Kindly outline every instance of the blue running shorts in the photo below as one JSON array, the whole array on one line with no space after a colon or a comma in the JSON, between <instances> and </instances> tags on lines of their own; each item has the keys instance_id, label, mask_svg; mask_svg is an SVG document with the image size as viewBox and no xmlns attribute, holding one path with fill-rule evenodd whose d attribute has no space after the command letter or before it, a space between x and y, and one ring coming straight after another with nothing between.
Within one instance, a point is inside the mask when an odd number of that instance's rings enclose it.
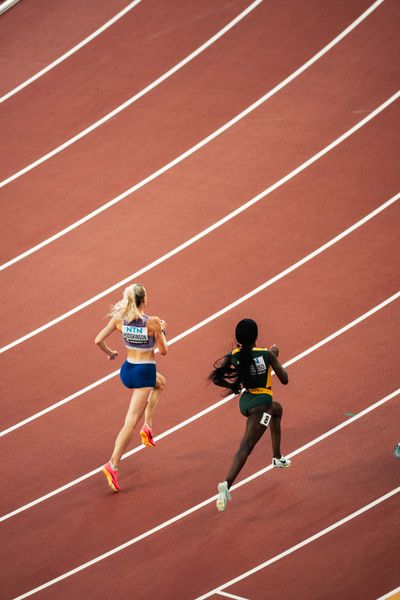
<instances>
[{"instance_id":1,"label":"blue running shorts","mask_svg":"<svg viewBox=\"0 0 400 600\"><path fill-rule=\"evenodd\" d=\"M154 388L156 383L156 364L143 362L144 363L132 363L125 361L122 366L120 372L120 377L124 386L130 389L137 388Z\"/></svg>"}]
</instances>

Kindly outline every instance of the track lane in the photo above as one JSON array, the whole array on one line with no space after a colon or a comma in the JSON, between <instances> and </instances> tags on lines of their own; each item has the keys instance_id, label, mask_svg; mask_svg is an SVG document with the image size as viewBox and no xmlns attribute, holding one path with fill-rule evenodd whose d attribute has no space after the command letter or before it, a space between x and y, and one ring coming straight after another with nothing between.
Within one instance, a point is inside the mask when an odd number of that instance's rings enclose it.
<instances>
[{"instance_id":1,"label":"track lane","mask_svg":"<svg viewBox=\"0 0 400 600\"><path fill-rule=\"evenodd\" d=\"M319 600L322 592L325 600L335 600L339 598L362 598L366 600L375 600L387 590L395 587L398 582L395 557L398 551L398 537L394 522L398 516L398 507L399 499L397 495L379 505L302 549L239 583L225 589L228 593L256 600L262 600L267 592L273 598L289 597L295 580L297 596L313 600ZM385 439L384 444L379 456L388 468L396 469L395 458L391 456L389 439ZM361 504L364 500L361 494L354 494Z\"/></svg>"},{"instance_id":2,"label":"track lane","mask_svg":"<svg viewBox=\"0 0 400 600\"><path fill-rule=\"evenodd\" d=\"M270 341L286 340L285 357L295 356L371 308L394 292L396 281L390 282L394 267L390 259L396 232L393 226L391 236L389 224L395 222L396 211L391 213L389 208L387 215L383 215L298 271L176 344L167 359L159 361L159 367L169 382L160 418L164 431L203 409L203 399L211 393L206 384L206 376L215 359L229 349L226 340L230 339L234 321L250 314L260 322L260 329L269 331ZM129 396L116 377L110 381L1 439L0 452L5 458L5 467L9 490L1 502L0 514L5 514L63 485L100 465L109 452L110 441L104 437L105 423L111 431L118 430ZM45 480L41 476L44 462L42 458L44 438L47 449L45 464L48 475ZM221 339L216 348L209 346L208 339L210 335ZM181 407L182 390L191 389L190 395ZM193 381L192 372L201 372L204 376ZM60 440L64 441L62 458L58 451ZM91 439L91 452L87 453L87 439ZM198 354L204 354L205 358L200 364ZM277 339L277 323L279 323L279 338ZM182 374L182 363L187 366ZM305 316L299 320L299 311ZM82 429L87 433L81 437Z\"/></svg>"},{"instance_id":3,"label":"track lane","mask_svg":"<svg viewBox=\"0 0 400 600\"><path fill-rule=\"evenodd\" d=\"M3 122L1 130L4 146L8 150L1 163L0 180L4 179L59 145L99 119L137 92L144 88L207 40L242 11L252 1L240 0L217 6L209 0L200 0L190 8L180 0L144 0L105 32L38 82L31 86L2 108Z\"/></svg>"},{"instance_id":4,"label":"track lane","mask_svg":"<svg viewBox=\"0 0 400 600\"><path fill-rule=\"evenodd\" d=\"M281 61L269 62L268 55L261 54L262 63L254 62L254 55L260 55L258 44L265 48L265 28L260 28L260 18L249 36L243 27L233 30L196 62L197 67L182 71L147 97L145 102L140 102L97 131L95 136L79 142L78 147L70 148L67 153L54 158L46 167L44 181L41 167L4 190L4 198L10 201L16 196L29 198L29 208L25 206L24 219L17 212L2 214L3 221L12 227L19 221L20 250L37 242L82 216L82 198L85 198L85 213L121 193L190 147L257 98L256 88L263 94L293 70ZM276 53L282 53L296 68L300 62L300 44L304 42L306 32L302 32L298 47L294 47L292 35L279 35L280 45L276 42L277 32L270 32L269 43ZM48 212L47 197L52 197L52 206L57 209L57 220ZM246 78L237 82L235 60ZM33 239L28 215L36 214ZM307 36L319 50L326 39L319 44L311 33ZM282 47L282 43L288 44L290 39L291 53ZM386 68L391 69L389 61L385 61L380 77ZM250 27L253 15L249 15L244 22ZM211 90L213 102L211 111L209 101ZM132 182L132 163L135 169L135 178ZM31 192L40 188L39 197ZM14 239L8 247L16 249ZM260 69L267 74L260 79ZM179 118L171 118L179 110ZM250 100L246 104L244 94ZM315 32L320 30L312 24ZM307 58L314 52L306 53ZM365 26L369 18L360 27Z\"/></svg>"},{"instance_id":5,"label":"track lane","mask_svg":"<svg viewBox=\"0 0 400 600\"><path fill-rule=\"evenodd\" d=\"M291 472L278 473L271 472L236 491L228 514L219 515L213 504L130 548L40 593L41 598L50 598L56 589L60 599L68 598L68 594L95 592L99 598L106 598L112 589L123 597L133 586L138 599L146 597L146 581L157 566L157 576L152 587L153 592L168 600L176 598L178 580L181 598L196 598L199 591L208 591L207 584L228 576L276 555L365 505L399 486L396 465L380 466L387 457L388 439L397 429L391 421L386 432L380 431L376 438L381 447L374 453L375 413L368 416L331 438L298 456ZM382 570L377 582L382 584L382 574L386 571L394 578L397 572L396 553L383 555L379 560ZM381 415L385 422L396 418L398 403L383 407ZM315 466L315 452L322 452L325 459L324 465ZM379 459L378 469L374 460L367 461L363 452L364 448ZM288 573L282 567L279 578L288 580ZM397 504L391 518L396 519L398 499ZM363 449L363 440L367 435L369 439ZM331 549L331 557L335 557L335 549ZM350 460L344 452L349 452Z\"/></svg>"},{"instance_id":6,"label":"track lane","mask_svg":"<svg viewBox=\"0 0 400 600\"><path fill-rule=\"evenodd\" d=\"M332 153L318 165L270 196L267 206L255 206L237 222L225 227L189 250L150 272L143 279L149 291L154 315L160 313L169 323L170 338L214 312L202 302L203 294L211 298L217 307L222 307L255 287L257 283L277 274L280 268L285 268L347 227L381 203L378 193L393 193L392 161L388 160L375 169L376 151L381 156L385 154L386 137L394 122L388 119L382 131L378 123L369 130L367 138L348 140L345 152ZM113 363L104 364L104 357L94 350L85 357L84 369L82 363L82 350L92 348L94 335L101 324L109 305L118 297L112 295L24 344L2 355L1 359L4 376L4 388L7 392L2 404L4 428L11 425L115 370ZM238 245L227 244L227 240L235 240L243 226L255 230L254 242L262 247L266 245L265 231L268 231L268 246L276 249L273 260L266 260L262 273L259 268L259 261L247 261L243 282L231 276L231 269L235 259L242 262ZM337 171L343 171L350 160L354 161L352 185L348 184L346 179L335 177ZM187 272L187 259L198 266L197 274ZM214 264L209 272L206 258L211 255L215 256ZM180 305L175 305L176 289L180 289L182 296ZM182 286L182 274L189 278L186 286ZM191 312L181 310L179 306L191 306ZM385 268L391 269L391 257ZM269 222L274 222L274 229L269 229ZM215 289L214 281L219 281L219 287ZM199 296L199 281L203 282Z\"/></svg>"},{"instance_id":7,"label":"track lane","mask_svg":"<svg viewBox=\"0 0 400 600\"><path fill-rule=\"evenodd\" d=\"M266 559L265 548L256 543L268 533L268 551L272 556L359 507L352 490L363 491L365 503L396 486L396 471L375 467L375 460L367 466L360 440L366 436L372 449L377 439L395 437L398 398L377 409L388 427L380 429L375 438L371 434L371 422L374 430L376 414L366 416L356 424L363 431L357 438L353 423L331 440L333 462L326 458L327 440L314 447L314 452L322 452L326 459L315 477L315 459L312 452L296 456L296 479L288 479L290 472L268 474L268 481L261 477L236 491L229 512L221 518L213 505L191 517L123 552L73 579L81 586L83 579L89 578L92 589L97 589L93 580L108 579L110 569L123 582L122 571L130 564L129 577L139 578L138 589L142 589L139 572L145 573L151 557L159 572L156 584L170 590L171 568L165 569L166 547L175 547L183 597L194 596L236 575L235 556L247 557L248 562L241 563L244 570ZM92 479L48 504L46 512L34 510L13 520L13 536L6 536L5 558L14 553L13 546L21 547L18 562L4 561L9 581L17 583L13 593L50 579L142 533L212 494L240 438L243 422L237 414L237 408L231 404L211 416L199 427L183 430L179 440L170 438L154 452L143 453L135 459L136 469L130 474L124 473L125 492L117 497L99 491L103 481ZM284 446L288 452L327 430L329 426L342 422L348 401L344 398L335 405L336 391L330 383L340 368L344 395L354 388L353 371L357 354L346 346L350 358L343 369L343 345L339 343L325 348L320 356L308 357L302 365L292 367L291 372L298 379L285 419ZM243 478L269 464L270 444L268 438L264 444L260 444L243 472ZM191 564L182 558L182 553L192 557L194 550L189 540L196 537L198 572L209 571L202 583L186 577ZM371 322L345 341L356 344L373 339L378 331ZM238 531L239 519L243 535L231 542L230 558L222 550L227 547L226 531ZM373 393L367 399L361 391L352 400L356 411L368 405ZM270 517L282 510L286 515L286 529L279 533L280 523ZM262 514L266 529L254 532L254 514ZM203 544L210 544L208 527L213 528L215 536L209 552L205 553ZM229 420L231 427L222 440L217 434ZM298 393L313 380L316 386L311 385L307 398ZM112 585L123 595L112 574L104 589ZM373 362L366 360L365 368L357 369L363 378ZM210 439L214 453L219 459L210 462ZM328 361L326 368L318 373L321 358ZM382 464L382 441L376 455ZM323 396L325 404L316 415L312 408L319 408ZM310 457L306 467L301 468L302 457ZM318 511L312 519L307 519L314 506ZM21 575L19 583L13 573L17 567ZM202 522L204 537L196 535ZM270 485L266 507L265 484ZM147 500L155 497L166 500L154 503ZM98 527L112 519L112 527ZM245 533L248 526L253 530L253 538ZM337 477L342 471L342 484L337 486ZM171 489L171 480L174 484L173 497L166 491ZM357 464L364 464L364 469L354 469ZM307 428L303 418L307 407ZM6 535L10 522L3 525ZM81 541L76 548L76 535ZM345 440L352 440L348 449ZM72 579L65 586L75 585ZM379 319L374 324L382 327ZM210 560L216 568L210 569Z\"/></svg>"},{"instance_id":8,"label":"track lane","mask_svg":"<svg viewBox=\"0 0 400 600\"><path fill-rule=\"evenodd\" d=\"M39 250L82 225L128 196L177 164L220 135L246 116L303 73L347 36L381 5L384 0L376 0L369 7L317 53L268 92L236 116L185 152L163 167L112 200L106 203L37 244L31 247L0 266L0 271L7 268ZM243 12L193 53L157 80L104 117L76 136L16 174L10 180L20 175L41 163L76 141L117 114L164 80L203 51L241 20L263 0L256 0ZM8 180L4 180L0 185L6 185ZM372 119L374 112L367 117Z\"/></svg>"},{"instance_id":9,"label":"track lane","mask_svg":"<svg viewBox=\"0 0 400 600\"><path fill-rule=\"evenodd\" d=\"M62 268L62 281L61 288L64 297L66 293L66 279L74 282L74 288L70 290L68 297L72 303L79 289L76 285L77 279L81 279L86 286L89 281L94 280L91 276L96 264L97 266L100 258L101 258L97 252L93 255L93 245L97 239L101 240L101 247L106 250L104 260L108 259L110 262L110 269L116 269L116 265L123 263L123 259L131 261L131 255L126 253L126 244L121 244L121 235L123 235L124 226L120 224L118 228L112 227L109 226L105 230L110 230L114 236L115 240L115 252L110 252L111 248L105 244L103 238L102 240L101 232L96 235L90 236L91 244L90 250L92 254L83 252L82 244L74 248L78 252L78 256L73 256L71 247L65 253L67 264L62 267L59 262L56 263L55 273L49 272L53 263L49 261L45 261L46 277L40 279L46 282L46 293L40 293L40 301L36 300L32 296L32 306L38 303L42 311L45 307L43 305L43 299L49 297L48 301L54 311L54 307L57 303L50 297L50 290L49 288L52 282L57 289L60 289L60 269ZM15 311L15 297L22 295L17 293L16 287L17 281L15 278L15 271L7 270L3 275L2 281L5 285L6 292L8 292L8 297L5 295L4 302L4 310L7 310L7 303L12 301L12 305ZM163 224L164 226L170 222L172 227L174 227L174 231L181 232L180 224L176 222L174 216L180 216L175 214L170 216ZM123 222L125 223L127 239L131 238L132 230L132 214ZM32 268L21 281L18 280L21 286L23 284L24 289L29 281L28 277L32 277ZM16 265L16 269L25 270L32 264L29 260L21 264ZM32 284L32 294L39 292L38 279L36 275L35 276L34 286ZM310 164L315 158L311 158L307 161L302 163L297 163L297 168L301 169ZM11 346L5 345L2 349L3 352L8 349L15 343L19 343L25 341L23 336L19 340L13 341ZM278 186L284 184L287 176L287 171L286 176L281 179L275 180L274 185ZM376 111L383 110L382 107L386 106L386 111L390 111L393 106L388 107L384 104L379 106L372 114L376 115ZM398 94L398 92L387 101L392 103L397 107L399 103L394 101ZM210 196L209 201L211 203L217 199L220 203L222 199L218 196ZM78 269L81 264L86 269L86 273L79 273ZM31 326L26 332L28 336L33 335L35 331L34 329L32 334ZM324 147L320 148L322 153L331 147L330 145ZM23 311L21 307L21 317L19 323L23 325ZM234 179L231 183L233 189L238 193L238 189L234 187L235 181ZM357 122L356 128L361 124L365 123L365 119ZM156 210L153 204L153 214L160 214L160 211ZM280 165L275 167L281 169L284 173L285 166ZM227 197L223 195L227 193L226 185L221 198ZM89 225L93 227L99 224L96 219L96 223L90 223ZM67 240L63 239L58 242L61 244L66 244ZM118 256L114 253L120 251L121 260L118 260ZM148 237L146 237L146 243L140 244L147 248ZM30 260L38 260L38 256L32 256ZM154 218L148 223L154 227ZM349 129L345 135L349 135L353 130ZM108 273L108 269L105 269L106 265L105 262L103 271ZM67 268L72 269L69 275L66 270ZM91 259L95 261L93 264L87 262ZM263 179L265 182L265 177L269 177L263 173ZM11 273L14 275L12 281L10 281ZM260 168L260 161L258 161L257 167ZM45 327L51 325L51 318L49 325L44 324ZM398 143L398 139L395 139L394 144ZM135 242L140 243L135 236ZM252 167L255 167L254 163L250 163ZM289 170L290 162L286 168ZM392 148L387 148L390 153ZM3 335L4 335L8 332L4 330ZM341 141L341 137L335 139ZM321 156L318 153L313 156ZM296 170L290 172L296 174ZM149 235L154 234L150 230ZM31 322L32 318L31 314L29 321ZM236 174L236 178L239 182L238 176ZM163 217L162 212L159 219ZM86 234L89 233L85 227ZM197 163L197 167L202 166ZM240 185L244 186L243 181ZM260 178L260 172L257 177ZM209 185L209 180L207 180L207 184ZM41 254L42 259L45 257ZM105 214L101 216L105 218ZM80 235L84 235L82 231ZM106 294L102 291L102 295ZM52 316L51 311L49 316ZM288 159L286 155L286 162ZM126 270L124 274L126 277ZM9 280L10 285L7 284ZM239 156L235 159L238 160ZM213 191L215 195L215 190L213 190ZM245 193L244 189L242 193ZM51 249L45 249L49 251ZM96 291L98 292L98 287ZM259 186L263 184L259 184ZM103 225L104 221L102 221ZM129 271L133 272L129 269Z\"/></svg>"},{"instance_id":10,"label":"track lane","mask_svg":"<svg viewBox=\"0 0 400 600\"><path fill-rule=\"evenodd\" d=\"M399 298L400 292L391 296L345 325L308 348L283 364L285 368L294 364L341 336L383 309ZM60 486L53 489L49 492L1 516L0 522L6 521L58 495L101 472L101 467L99 466ZM157 442L173 434L200 419L234 399L232 394L211 404L161 433L156 435L154 439ZM125 453L122 458L126 459L140 451L145 450L141 445L137 445ZM382 400L377 403L379 405L398 394L400 390L400 388ZM371 409L365 409L359 416L368 411L373 409L378 405L373 405ZM301 451L298 449L295 454Z\"/></svg>"},{"instance_id":11,"label":"track lane","mask_svg":"<svg viewBox=\"0 0 400 600\"><path fill-rule=\"evenodd\" d=\"M77 516L77 515L76 514L76 516ZM147 563L146 562L146 564L147 564ZM90 585L90 584L89 583L89 585ZM168 587L168 589L169 589L169 588ZM172 593L172 592L171 591L171 593ZM172 597L172 596L171 595L171 597Z\"/></svg>"},{"instance_id":12,"label":"track lane","mask_svg":"<svg viewBox=\"0 0 400 600\"><path fill-rule=\"evenodd\" d=\"M1 73L0 84L0 96L9 93L13 87L17 86L69 50L122 9L129 4L128 0L115 0L111 3L105 0L88 0L83 3L78 0L66 0L61 3L50 0L36 0L36 2L26 2L2 17L0 24L0 38L2 42L2 48L0 66ZM30 59L26 61L26 53L29 49Z\"/></svg>"}]
</instances>

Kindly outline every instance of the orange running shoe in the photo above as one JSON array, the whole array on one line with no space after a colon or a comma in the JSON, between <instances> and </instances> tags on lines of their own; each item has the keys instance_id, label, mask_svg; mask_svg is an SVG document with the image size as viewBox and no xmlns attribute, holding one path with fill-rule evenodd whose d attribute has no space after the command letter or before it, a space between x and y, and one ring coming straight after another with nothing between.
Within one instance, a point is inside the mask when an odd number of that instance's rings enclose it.
<instances>
[{"instance_id":1,"label":"orange running shoe","mask_svg":"<svg viewBox=\"0 0 400 600\"><path fill-rule=\"evenodd\" d=\"M121 489L118 483L118 470L116 469L112 469L110 463L107 463L107 464L103 466L102 471L106 478L109 486L114 492L118 492Z\"/></svg>"},{"instance_id":2,"label":"orange running shoe","mask_svg":"<svg viewBox=\"0 0 400 600\"><path fill-rule=\"evenodd\" d=\"M152 430L146 425L145 424L140 432L140 435L142 440L142 444L148 447L153 447L156 445L153 438Z\"/></svg>"}]
</instances>

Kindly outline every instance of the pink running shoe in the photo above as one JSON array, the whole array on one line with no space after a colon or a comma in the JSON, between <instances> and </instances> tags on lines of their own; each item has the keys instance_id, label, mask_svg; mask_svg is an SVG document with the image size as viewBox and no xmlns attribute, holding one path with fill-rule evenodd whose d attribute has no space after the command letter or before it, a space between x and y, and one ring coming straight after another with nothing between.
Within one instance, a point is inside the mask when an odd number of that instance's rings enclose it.
<instances>
[{"instance_id":1,"label":"pink running shoe","mask_svg":"<svg viewBox=\"0 0 400 600\"><path fill-rule=\"evenodd\" d=\"M103 466L102 471L105 476L110 487L114 492L118 492L121 489L118 483L118 470L116 469L112 469L110 463L107 463L107 464Z\"/></svg>"},{"instance_id":2,"label":"pink running shoe","mask_svg":"<svg viewBox=\"0 0 400 600\"><path fill-rule=\"evenodd\" d=\"M140 432L140 435L142 440L142 444L148 447L153 447L156 445L153 438L152 430L146 425L145 424Z\"/></svg>"}]
</instances>

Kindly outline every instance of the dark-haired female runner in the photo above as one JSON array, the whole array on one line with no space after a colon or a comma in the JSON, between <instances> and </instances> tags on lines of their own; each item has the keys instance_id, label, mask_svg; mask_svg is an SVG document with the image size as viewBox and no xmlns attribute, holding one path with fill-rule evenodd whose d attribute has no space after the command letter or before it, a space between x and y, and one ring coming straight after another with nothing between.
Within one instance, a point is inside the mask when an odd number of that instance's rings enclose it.
<instances>
[{"instance_id":1,"label":"dark-haired female runner","mask_svg":"<svg viewBox=\"0 0 400 600\"><path fill-rule=\"evenodd\" d=\"M231 393L238 394L242 391L239 403L241 413L247 417L245 433L238 450L235 455L231 466L225 481L218 484L218 492L217 507L219 511L224 511L231 497L229 490L253 449L264 433L268 425L270 426L273 455L272 463L274 467L281 468L289 467L291 463L289 459L282 456L280 450L282 406L272 398L271 367L283 385L288 384L288 374L278 360L279 349L274 345L270 348L256 348L256 342L258 335L258 328L256 322L251 319L244 319L237 324L235 332L238 348L215 363L214 368L208 378L216 385L228 388Z\"/></svg>"},{"instance_id":2,"label":"dark-haired female runner","mask_svg":"<svg viewBox=\"0 0 400 600\"><path fill-rule=\"evenodd\" d=\"M166 380L156 369L155 356L154 351L156 346L162 355L167 354L167 343L165 335L166 323L157 317L146 316L145 311L147 300L147 294L145 288L139 284L133 284L124 289L123 298L112 309L110 322L96 337L95 342L111 361L118 354L108 346L105 341L108 336L116 330L121 332L127 351L127 358L121 367L120 376L122 382L128 389L134 389L124 424L117 437L111 459L102 469L110 487L115 492L121 490L118 481L118 468L120 460L132 437L135 427L144 414L145 421L140 433L144 445L150 447L155 446L152 431L152 418L159 399L159 395L165 386Z\"/></svg>"}]
</instances>

